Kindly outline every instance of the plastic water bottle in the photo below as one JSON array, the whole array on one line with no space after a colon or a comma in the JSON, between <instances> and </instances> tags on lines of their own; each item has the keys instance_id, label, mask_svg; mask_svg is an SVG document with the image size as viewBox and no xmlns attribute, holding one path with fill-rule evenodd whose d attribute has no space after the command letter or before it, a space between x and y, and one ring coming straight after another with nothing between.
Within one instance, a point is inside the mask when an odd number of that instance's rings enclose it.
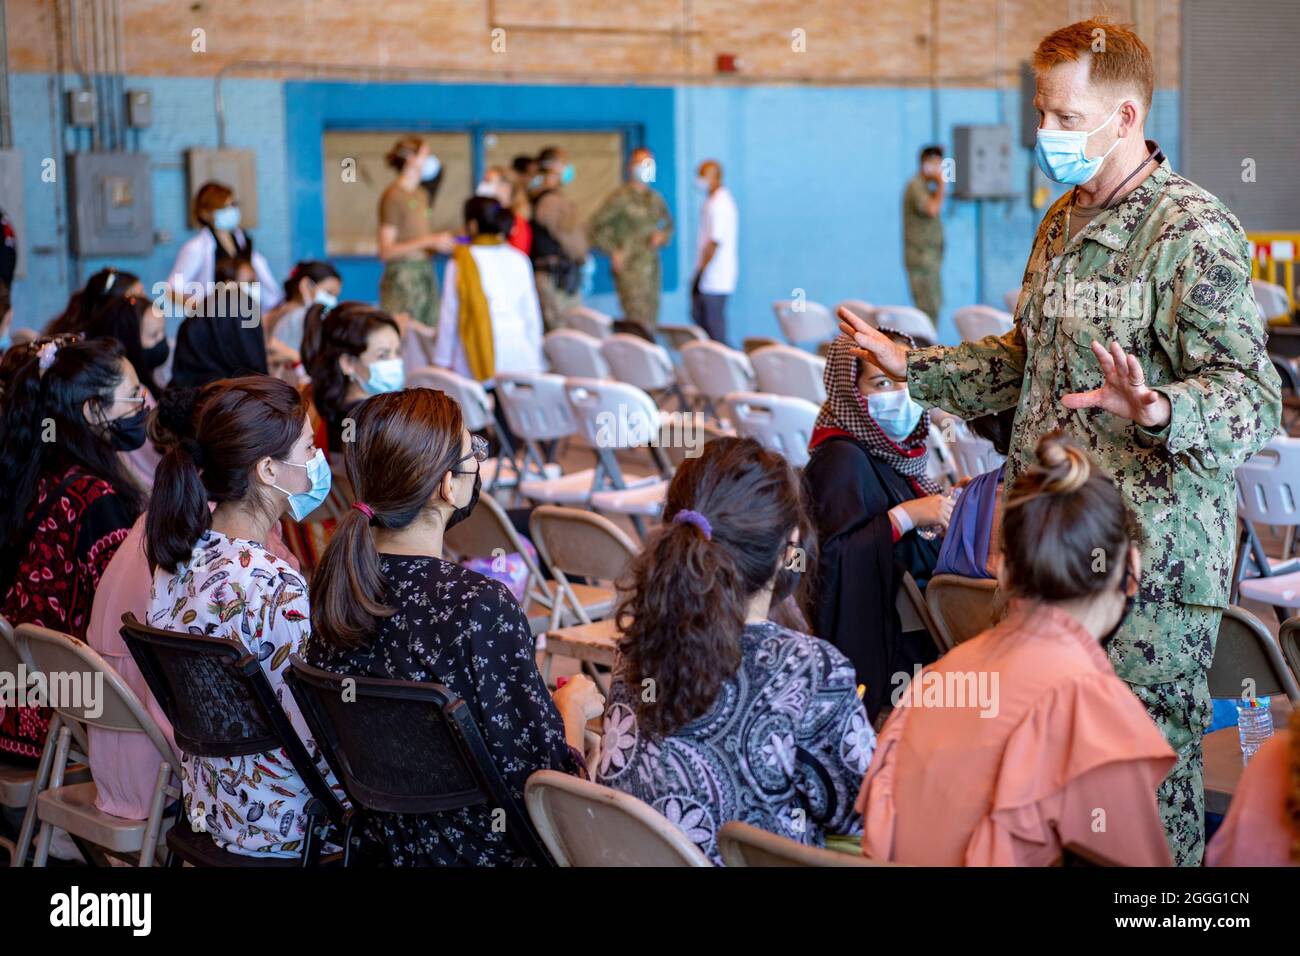
<instances>
[{"instance_id":1,"label":"plastic water bottle","mask_svg":"<svg viewBox=\"0 0 1300 956\"><path fill-rule=\"evenodd\" d=\"M1252 698L1237 700L1239 738L1244 762L1249 760L1259 748L1273 733L1273 724L1270 710L1267 705L1262 705L1258 699Z\"/></svg>"}]
</instances>

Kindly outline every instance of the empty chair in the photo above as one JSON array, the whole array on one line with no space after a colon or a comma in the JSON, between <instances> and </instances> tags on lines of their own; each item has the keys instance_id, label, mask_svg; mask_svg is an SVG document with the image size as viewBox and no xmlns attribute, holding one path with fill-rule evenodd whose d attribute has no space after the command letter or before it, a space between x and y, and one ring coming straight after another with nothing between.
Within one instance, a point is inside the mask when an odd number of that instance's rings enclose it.
<instances>
[{"instance_id":1,"label":"empty chair","mask_svg":"<svg viewBox=\"0 0 1300 956\"><path fill-rule=\"evenodd\" d=\"M667 413L661 416L661 435L659 448L667 462L670 469L674 470L682 465L688 458L697 457L702 453L704 445L717 438L735 436L733 432L708 421L698 413L685 414Z\"/></svg>"},{"instance_id":2,"label":"empty chair","mask_svg":"<svg viewBox=\"0 0 1300 956\"><path fill-rule=\"evenodd\" d=\"M998 583L993 579L970 578L952 574L938 574L931 578L925 592L925 601L936 625L943 633L944 643L953 646L978 635L995 624L997 609L994 601Z\"/></svg>"},{"instance_id":3,"label":"empty chair","mask_svg":"<svg viewBox=\"0 0 1300 956\"><path fill-rule=\"evenodd\" d=\"M1238 514L1246 529L1255 574L1240 581L1238 588L1242 596L1274 606L1282 617L1281 609L1300 609L1300 570L1290 570L1280 573L1276 563L1266 557L1256 535L1255 526L1260 525L1293 529L1300 525L1300 457L1300 439L1279 435L1237 469ZM1242 560L1238 574L1248 574L1247 561Z\"/></svg>"},{"instance_id":4,"label":"empty chair","mask_svg":"<svg viewBox=\"0 0 1300 956\"><path fill-rule=\"evenodd\" d=\"M769 336L748 336L743 339L742 344L742 350L746 355L751 355L760 349L771 346L784 344L777 339Z\"/></svg>"},{"instance_id":5,"label":"empty chair","mask_svg":"<svg viewBox=\"0 0 1300 956\"><path fill-rule=\"evenodd\" d=\"M500 489L513 487L518 483L519 469L507 436L498 428L493 409L492 399L481 383L448 369L430 366L418 370L408 378L407 387L426 387L443 392L460 406L465 428L473 433L486 433L496 438L501 448L501 455L481 463L482 484L491 494Z\"/></svg>"},{"instance_id":6,"label":"empty chair","mask_svg":"<svg viewBox=\"0 0 1300 956\"><path fill-rule=\"evenodd\" d=\"M586 333L598 339L602 339L612 334L614 322L613 317L594 309L583 306L577 306L570 310L565 317L565 327Z\"/></svg>"},{"instance_id":7,"label":"empty chair","mask_svg":"<svg viewBox=\"0 0 1300 956\"><path fill-rule=\"evenodd\" d=\"M1252 285L1253 293L1261 314L1268 322L1288 322L1291 314L1291 304L1286 289L1282 286L1259 279L1252 279Z\"/></svg>"},{"instance_id":8,"label":"empty chair","mask_svg":"<svg viewBox=\"0 0 1300 956\"><path fill-rule=\"evenodd\" d=\"M860 852L850 853L810 846L740 821L733 820L722 825L718 837L718 849L727 867L825 867L892 866L896 864L866 859Z\"/></svg>"},{"instance_id":9,"label":"empty chair","mask_svg":"<svg viewBox=\"0 0 1300 956\"><path fill-rule=\"evenodd\" d=\"M891 329L910 336L920 346L935 345L938 340L938 334L933 322L927 314L916 308L907 306L881 306L875 310L876 325L881 328Z\"/></svg>"},{"instance_id":10,"label":"empty chair","mask_svg":"<svg viewBox=\"0 0 1300 956\"><path fill-rule=\"evenodd\" d=\"M783 334L791 345L823 343L838 334L838 324L828 307L816 302L784 299L773 301L773 309Z\"/></svg>"},{"instance_id":11,"label":"empty chair","mask_svg":"<svg viewBox=\"0 0 1300 956\"><path fill-rule=\"evenodd\" d=\"M825 401L826 395L824 383L825 359L788 345L778 344L759 349L749 355L755 375L758 391L800 398L818 405Z\"/></svg>"},{"instance_id":12,"label":"empty chair","mask_svg":"<svg viewBox=\"0 0 1300 956\"><path fill-rule=\"evenodd\" d=\"M716 412L728 393L754 391L756 383L753 367L748 357L743 353L716 342L709 341L687 344L681 351L682 360L692 381Z\"/></svg>"},{"instance_id":13,"label":"empty chair","mask_svg":"<svg viewBox=\"0 0 1300 956\"><path fill-rule=\"evenodd\" d=\"M839 309L846 309L873 327L876 325L875 316L876 306L863 300L857 299L846 299L836 304L835 311L838 315Z\"/></svg>"},{"instance_id":14,"label":"empty chair","mask_svg":"<svg viewBox=\"0 0 1300 956\"><path fill-rule=\"evenodd\" d=\"M543 504L532 511L529 524L530 536L542 560L550 569L555 580L556 597L549 627L554 630L566 619L577 618L577 623L588 624L597 618L575 593L570 581L571 577L586 579L588 583L614 582L621 576L626 565L638 552L637 546L629 536L604 516L583 510ZM598 616L606 616L612 608L614 592L611 586L605 590L610 602Z\"/></svg>"},{"instance_id":15,"label":"empty chair","mask_svg":"<svg viewBox=\"0 0 1300 956\"><path fill-rule=\"evenodd\" d=\"M954 322L963 341L976 341L991 335L998 336L1004 335L1012 329L1014 322L1010 313L982 305L961 307L954 312Z\"/></svg>"},{"instance_id":16,"label":"empty chair","mask_svg":"<svg viewBox=\"0 0 1300 956\"><path fill-rule=\"evenodd\" d=\"M668 348L677 352L683 345L693 341L709 341L709 335L698 325L690 324L679 325L673 324L661 324L656 327L656 331L662 343Z\"/></svg>"},{"instance_id":17,"label":"empty chair","mask_svg":"<svg viewBox=\"0 0 1300 956\"><path fill-rule=\"evenodd\" d=\"M523 443L522 473L519 490L524 497L537 502L564 503L584 503L589 498L596 478L596 471L591 468L553 478L547 469L540 444L573 435L578 430L570 406L563 376L551 374L506 374L497 376L497 394L509 427Z\"/></svg>"},{"instance_id":18,"label":"empty chair","mask_svg":"<svg viewBox=\"0 0 1300 956\"><path fill-rule=\"evenodd\" d=\"M679 828L662 815L635 797L607 787L554 771L538 771L529 778L525 791L525 802L531 819L547 848L560 866L595 867L638 866L671 867L710 867L710 861L693 841Z\"/></svg>"},{"instance_id":19,"label":"empty chair","mask_svg":"<svg viewBox=\"0 0 1300 956\"><path fill-rule=\"evenodd\" d=\"M93 648L71 636L31 624L19 625L15 636L20 652L53 688L63 675L72 675L82 681L85 692L51 702L62 721L51 739L56 748L52 758L44 753L32 803L14 859L15 865L23 865L32 824L39 824L34 864L39 867L46 865L51 838L56 828L121 857L132 856L142 868L153 865L167 805L181 797L180 764L164 734L143 703L121 677ZM111 731L143 734L156 748L159 763L149 814L145 820L131 820L109 814L96 807L97 790L94 781L71 783L65 779L70 759L86 760L71 750L73 725L92 725ZM73 685L62 683L65 690Z\"/></svg>"},{"instance_id":20,"label":"empty chair","mask_svg":"<svg viewBox=\"0 0 1300 956\"><path fill-rule=\"evenodd\" d=\"M1211 698L1240 700L1243 696L1262 697L1285 694L1293 706L1300 706L1300 686L1284 660L1279 644L1256 617L1242 608L1230 605L1224 611L1219 628L1212 661L1207 678Z\"/></svg>"},{"instance_id":21,"label":"empty chair","mask_svg":"<svg viewBox=\"0 0 1300 956\"><path fill-rule=\"evenodd\" d=\"M997 469L1005 462L1005 457L998 453L992 442L971 433L964 428L954 430L951 441L946 444L952 455L958 473L957 478L972 477Z\"/></svg>"},{"instance_id":22,"label":"empty chair","mask_svg":"<svg viewBox=\"0 0 1300 956\"><path fill-rule=\"evenodd\" d=\"M543 350L552 371L567 377L574 376L588 378L606 378L610 376L610 369L601 352L601 340L587 333L573 329L559 329L547 333L543 340Z\"/></svg>"},{"instance_id":23,"label":"empty chair","mask_svg":"<svg viewBox=\"0 0 1300 956\"><path fill-rule=\"evenodd\" d=\"M750 392L738 392L727 395L726 402L733 414L737 433L743 437L752 437L766 447L781 454L795 467L803 467L809 460L808 446L819 411L819 406L803 399L789 396Z\"/></svg>"},{"instance_id":24,"label":"empty chair","mask_svg":"<svg viewBox=\"0 0 1300 956\"><path fill-rule=\"evenodd\" d=\"M663 347L634 335L620 333L612 335L601 343L601 353L613 378L652 394L676 389L676 379L670 354Z\"/></svg>"}]
</instances>

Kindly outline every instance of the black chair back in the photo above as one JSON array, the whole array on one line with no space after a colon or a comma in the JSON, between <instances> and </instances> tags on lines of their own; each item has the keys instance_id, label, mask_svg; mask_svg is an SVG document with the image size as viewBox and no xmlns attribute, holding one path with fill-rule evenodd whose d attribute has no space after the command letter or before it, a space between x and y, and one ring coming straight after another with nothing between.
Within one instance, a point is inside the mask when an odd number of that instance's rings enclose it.
<instances>
[{"instance_id":1,"label":"black chair back","mask_svg":"<svg viewBox=\"0 0 1300 956\"><path fill-rule=\"evenodd\" d=\"M442 685L337 674L314 667L293 654L286 680L316 741L354 806L374 812L409 814L438 812L484 804L504 810L506 829L518 849L539 865L554 865L532 825L501 776L466 702Z\"/></svg>"}]
</instances>

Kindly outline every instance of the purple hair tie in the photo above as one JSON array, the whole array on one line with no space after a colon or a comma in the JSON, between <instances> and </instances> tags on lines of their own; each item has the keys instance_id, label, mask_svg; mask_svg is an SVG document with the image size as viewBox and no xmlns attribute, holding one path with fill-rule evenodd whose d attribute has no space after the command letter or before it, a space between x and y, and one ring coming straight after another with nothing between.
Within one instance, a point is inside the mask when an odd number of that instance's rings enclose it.
<instances>
[{"instance_id":1,"label":"purple hair tie","mask_svg":"<svg viewBox=\"0 0 1300 956\"><path fill-rule=\"evenodd\" d=\"M712 531L710 523L704 515L696 511L688 509L683 509L676 512L672 519L672 524L691 524L698 528L707 541L712 539Z\"/></svg>"}]
</instances>

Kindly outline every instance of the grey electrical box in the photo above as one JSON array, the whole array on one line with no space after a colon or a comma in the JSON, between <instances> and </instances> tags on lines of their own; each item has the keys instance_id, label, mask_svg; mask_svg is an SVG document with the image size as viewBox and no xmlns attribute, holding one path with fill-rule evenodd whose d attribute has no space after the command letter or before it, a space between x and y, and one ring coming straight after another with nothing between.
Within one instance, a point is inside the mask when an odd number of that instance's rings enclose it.
<instances>
[{"instance_id":1,"label":"grey electrical box","mask_svg":"<svg viewBox=\"0 0 1300 956\"><path fill-rule=\"evenodd\" d=\"M954 197L965 199L994 199L1007 198L1016 194L1012 178L1012 155L1013 131L1011 125L966 125L954 127L953 134L955 169Z\"/></svg>"},{"instance_id":2,"label":"grey electrical box","mask_svg":"<svg viewBox=\"0 0 1300 956\"><path fill-rule=\"evenodd\" d=\"M193 148L187 151L189 190L188 196L191 200L204 183L211 181L221 182L234 190L240 209L241 228L248 229L257 227L258 213L255 154L252 150L232 149L217 150ZM193 218L191 201L189 220L190 228L198 228L200 224Z\"/></svg>"},{"instance_id":3,"label":"grey electrical box","mask_svg":"<svg viewBox=\"0 0 1300 956\"><path fill-rule=\"evenodd\" d=\"M1037 91L1036 77L1029 63L1022 61L1020 75L1021 146L1032 149L1036 147L1039 122L1038 112L1034 102Z\"/></svg>"},{"instance_id":4,"label":"grey electrical box","mask_svg":"<svg viewBox=\"0 0 1300 956\"><path fill-rule=\"evenodd\" d=\"M68 124L73 127L93 127L96 123L96 104L93 92L88 90L72 90L67 93L67 110Z\"/></svg>"},{"instance_id":5,"label":"grey electrical box","mask_svg":"<svg viewBox=\"0 0 1300 956\"><path fill-rule=\"evenodd\" d=\"M114 152L70 154L68 158L69 200L71 211L73 252L81 256L141 256L150 254L153 247L152 193L149 158L146 154Z\"/></svg>"},{"instance_id":6,"label":"grey electrical box","mask_svg":"<svg viewBox=\"0 0 1300 956\"><path fill-rule=\"evenodd\" d=\"M126 94L127 122L129 127L136 128L144 128L152 125L152 102L151 93L146 90L128 90Z\"/></svg>"},{"instance_id":7,"label":"grey electrical box","mask_svg":"<svg viewBox=\"0 0 1300 956\"><path fill-rule=\"evenodd\" d=\"M17 253L15 277L21 278L26 275L25 241L26 237L24 203L22 156L20 151L9 149L0 150L0 208L8 219L15 233L17 246Z\"/></svg>"}]
</instances>

